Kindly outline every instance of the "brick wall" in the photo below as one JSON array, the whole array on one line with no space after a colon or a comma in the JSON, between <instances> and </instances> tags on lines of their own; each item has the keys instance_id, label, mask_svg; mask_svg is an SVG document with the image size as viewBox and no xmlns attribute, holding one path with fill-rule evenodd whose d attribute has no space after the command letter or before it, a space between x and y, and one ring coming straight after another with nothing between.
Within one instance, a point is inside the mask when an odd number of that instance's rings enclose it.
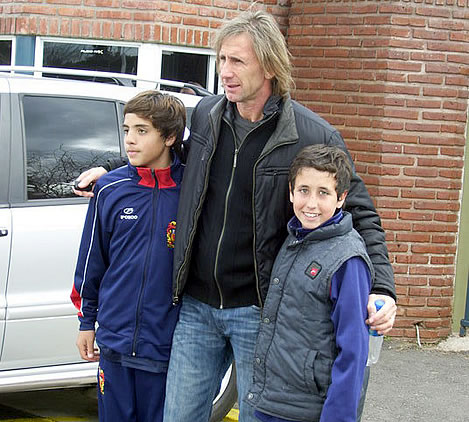
<instances>
[{"instance_id":1,"label":"brick wall","mask_svg":"<svg viewBox=\"0 0 469 422\"><path fill-rule=\"evenodd\" d=\"M393 336L415 337L415 323L421 321L420 335L426 342L450 335L455 263L464 153L468 91L469 37L469 10L465 1L442 0L381 2L377 1L310 1L292 0L288 41L294 59L297 88L295 97L325 118L341 131L382 217L394 270L400 306Z\"/></svg>"},{"instance_id":2,"label":"brick wall","mask_svg":"<svg viewBox=\"0 0 469 422\"><path fill-rule=\"evenodd\" d=\"M251 5L251 1L221 0L155 0L14 0L7 3L0 0L0 34L8 34L35 35L133 41L140 42L152 42L209 48L211 35L220 25ZM288 6L286 1L278 0L266 0L266 9L277 17L284 30L288 21Z\"/></svg>"},{"instance_id":3,"label":"brick wall","mask_svg":"<svg viewBox=\"0 0 469 422\"><path fill-rule=\"evenodd\" d=\"M457 237L466 125L469 52L469 8L464 0L352 1L340 0L265 0L265 8L275 15L287 36L295 67L296 90L293 96L324 117L340 130L375 201L386 231L400 305L393 336L415 337L414 323L420 322L422 339L430 342L450 334ZM249 1L219 0L154 1L150 0L21 0L7 2L0 0L0 34L30 34L67 37L156 42L201 47L209 47L212 34L221 24L249 6Z\"/></svg>"}]
</instances>

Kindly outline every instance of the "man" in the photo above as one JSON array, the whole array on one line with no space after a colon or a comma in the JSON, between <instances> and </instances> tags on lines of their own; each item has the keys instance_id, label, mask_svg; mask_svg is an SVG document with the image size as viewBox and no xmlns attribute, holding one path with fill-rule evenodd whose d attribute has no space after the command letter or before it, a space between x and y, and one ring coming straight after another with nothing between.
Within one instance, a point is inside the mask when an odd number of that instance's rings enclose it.
<instances>
[{"instance_id":1,"label":"man","mask_svg":"<svg viewBox=\"0 0 469 422\"><path fill-rule=\"evenodd\" d=\"M182 299L180 318L175 331L169 367L164 422L208 422L212 401L218 390L222 376L234 358L236 364L240 411L240 422L255 422L254 411L243 399L252 378L255 345L261 319L261 311L270 281L270 272L276 255L286 236L285 226L294 212L288 205L288 168L295 154L306 145L324 143L347 149L339 132L310 110L291 100L289 91L292 84L290 59L285 40L272 16L264 12L249 11L229 22L218 32L215 45L219 75L225 91L225 95L204 97L193 111L189 151L178 212L173 281L173 299L176 304ZM370 317L369 324L384 333L392 328L396 310L393 275L379 218L361 179L355 173L345 207L352 214L355 227L364 239L376 273L368 308ZM81 176L80 186L87 186L96 176L96 171ZM387 304L374 316L374 300L382 297ZM269 323L269 316L263 316L263 323Z\"/></svg>"}]
</instances>

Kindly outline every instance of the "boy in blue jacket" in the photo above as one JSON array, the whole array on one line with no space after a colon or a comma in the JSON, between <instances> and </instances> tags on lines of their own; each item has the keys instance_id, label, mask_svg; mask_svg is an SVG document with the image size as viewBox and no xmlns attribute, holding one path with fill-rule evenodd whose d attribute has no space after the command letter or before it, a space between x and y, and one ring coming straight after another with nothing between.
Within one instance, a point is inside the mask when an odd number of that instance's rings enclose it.
<instances>
[{"instance_id":1,"label":"boy in blue jacket","mask_svg":"<svg viewBox=\"0 0 469 422\"><path fill-rule=\"evenodd\" d=\"M167 369L173 333L180 307L172 305L171 285L174 239L178 203L183 166L175 152L180 150L185 127L185 107L178 98L155 91L145 91L130 100L124 108L124 141L129 164L110 172L99 180L94 189L95 195L90 202L82 236L71 299L79 311L80 328L77 344L81 357L89 361L99 360L98 381L98 398L99 420L103 422L127 421L150 422L162 421ZM99 347L99 353L94 347L96 322L99 327L96 332L96 341Z\"/></svg>"},{"instance_id":2,"label":"boy in blue jacket","mask_svg":"<svg viewBox=\"0 0 469 422\"><path fill-rule=\"evenodd\" d=\"M368 351L367 306L373 269L362 239L353 228L351 214L342 210L350 184L352 169L348 156L339 148L325 145L315 145L303 148L292 162L289 173L290 197L295 215L288 224L289 234L276 258L261 321L261 326L255 352L254 379L246 399L256 408L256 417L263 422L289 422L293 421L322 422L355 422Z\"/></svg>"}]
</instances>

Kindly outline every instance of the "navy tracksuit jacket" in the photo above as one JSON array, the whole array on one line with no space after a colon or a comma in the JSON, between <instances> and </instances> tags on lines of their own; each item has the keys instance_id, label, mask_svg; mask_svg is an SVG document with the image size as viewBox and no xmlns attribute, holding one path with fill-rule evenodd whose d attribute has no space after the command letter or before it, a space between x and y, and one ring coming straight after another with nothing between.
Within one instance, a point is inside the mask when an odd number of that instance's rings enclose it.
<instances>
[{"instance_id":1,"label":"navy tracksuit jacket","mask_svg":"<svg viewBox=\"0 0 469 422\"><path fill-rule=\"evenodd\" d=\"M178 201L184 166L175 158L170 168L154 170L147 168L138 168L128 165L115 170L100 178L94 189L95 195L90 202L82 236L71 299L79 311L80 330L94 330L97 321L96 341L106 357L110 354L114 357L119 356L132 367L157 372L164 371L169 359L173 332L178 317L179 307L173 305L171 292L174 242Z\"/></svg>"}]
</instances>

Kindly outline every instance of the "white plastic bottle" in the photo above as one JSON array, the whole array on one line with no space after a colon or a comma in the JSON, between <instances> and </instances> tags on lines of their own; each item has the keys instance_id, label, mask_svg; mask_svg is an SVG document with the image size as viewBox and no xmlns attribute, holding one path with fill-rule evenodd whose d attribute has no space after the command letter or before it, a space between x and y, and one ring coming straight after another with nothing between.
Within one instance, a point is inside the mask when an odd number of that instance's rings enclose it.
<instances>
[{"instance_id":1,"label":"white plastic bottle","mask_svg":"<svg viewBox=\"0 0 469 422\"><path fill-rule=\"evenodd\" d=\"M377 331L369 329L369 350L367 362L367 366L377 363L380 353L383 341L383 335L379 335ZM383 300L379 299L375 301L376 310L379 311L385 303Z\"/></svg>"}]
</instances>

